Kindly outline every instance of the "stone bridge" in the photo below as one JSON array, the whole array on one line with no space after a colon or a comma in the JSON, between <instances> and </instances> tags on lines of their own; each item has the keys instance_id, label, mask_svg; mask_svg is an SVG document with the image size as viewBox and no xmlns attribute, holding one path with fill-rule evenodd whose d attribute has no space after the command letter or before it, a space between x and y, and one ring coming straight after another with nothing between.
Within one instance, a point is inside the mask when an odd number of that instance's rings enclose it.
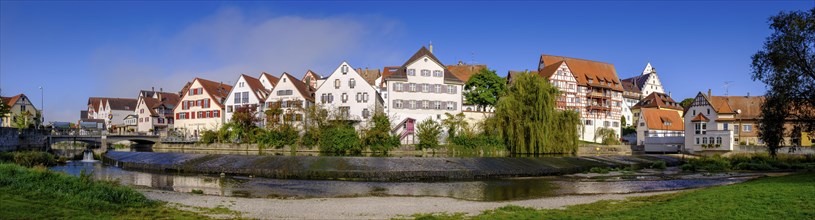
<instances>
[{"instance_id":1,"label":"stone bridge","mask_svg":"<svg viewBox=\"0 0 815 220\"><path fill-rule=\"evenodd\" d=\"M156 135L117 135L52 135L50 138L50 143L64 142L73 141L82 142L92 144L98 144L101 146L106 146L110 143L114 143L122 141L130 141L134 142L138 144L152 144L160 142L160 137Z\"/></svg>"}]
</instances>

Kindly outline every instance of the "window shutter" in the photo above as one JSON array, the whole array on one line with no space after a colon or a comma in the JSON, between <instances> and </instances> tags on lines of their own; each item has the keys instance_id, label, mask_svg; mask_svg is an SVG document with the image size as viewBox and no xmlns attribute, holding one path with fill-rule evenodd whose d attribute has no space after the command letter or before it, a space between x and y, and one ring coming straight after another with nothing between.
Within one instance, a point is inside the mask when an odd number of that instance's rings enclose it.
<instances>
[{"instance_id":1,"label":"window shutter","mask_svg":"<svg viewBox=\"0 0 815 220\"><path fill-rule=\"evenodd\" d=\"M403 91L408 92L409 92L409 84L407 83L402 84L403 86Z\"/></svg>"},{"instance_id":2,"label":"window shutter","mask_svg":"<svg viewBox=\"0 0 815 220\"><path fill-rule=\"evenodd\" d=\"M454 86L453 89L453 94L456 94L457 92L457 90L458 86Z\"/></svg>"},{"instance_id":3,"label":"window shutter","mask_svg":"<svg viewBox=\"0 0 815 220\"><path fill-rule=\"evenodd\" d=\"M441 102L441 109L448 109L446 108L447 106L447 102Z\"/></svg>"},{"instance_id":4,"label":"window shutter","mask_svg":"<svg viewBox=\"0 0 815 220\"><path fill-rule=\"evenodd\" d=\"M441 85L440 88L441 88L439 92L440 93L447 93L447 85Z\"/></svg>"}]
</instances>

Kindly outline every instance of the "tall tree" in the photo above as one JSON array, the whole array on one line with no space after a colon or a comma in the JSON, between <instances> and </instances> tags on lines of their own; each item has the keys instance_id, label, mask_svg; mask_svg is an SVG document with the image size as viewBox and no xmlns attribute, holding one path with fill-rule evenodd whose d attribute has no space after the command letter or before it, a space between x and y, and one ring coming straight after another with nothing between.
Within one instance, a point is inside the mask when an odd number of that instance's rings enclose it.
<instances>
[{"instance_id":1,"label":"tall tree","mask_svg":"<svg viewBox=\"0 0 815 220\"><path fill-rule=\"evenodd\" d=\"M419 123L417 126L417 135L419 139L419 144L416 146L420 149L434 149L438 147L439 143L438 139L441 133L442 126L431 118L427 118Z\"/></svg>"},{"instance_id":2,"label":"tall tree","mask_svg":"<svg viewBox=\"0 0 815 220\"><path fill-rule=\"evenodd\" d=\"M752 56L752 79L765 83L767 88L758 127L759 136L767 144L770 155L775 156L785 134L784 121L794 122L809 131L815 129L815 7L807 11L781 12L777 15L770 17L770 28L773 32L766 40L762 49Z\"/></svg>"},{"instance_id":3,"label":"tall tree","mask_svg":"<svg viewBox=\"0 0 815 220\"><path fill-rule=\"evenodd\" d=\"M514 154L575 153L578 145L578 134L581 124L579 115L576 111L556 110L556 100L560 94L559 90L542 77L535 74L521 73L514 78L512 83L496 105L496 111L495 115L498 132L504 140L505 144L510 152Z\"/></svg>"},{"instance_id":4,"label":"tall tree","mask_svg":"<svg viewBox=\"0 0 815 220\"><path fill-rule=\"evenodd\" d=\"M687 98L683 99L680 103L681 106L686 109L693 103L694 99L695 98Z\"/></svg>"},{"instance_id":5,"label":"tall tree","mask_svg":"<svg viewBox=\"0 0 815 220\"><path fill-rule=\"evenodd\" d=\"M495 106L500 95L504 90L506 86L506 82L505 79L497 75L494 70L489 70L485 68L481 70L474 75L466 82L464 95L468 104L475 104L478 110L482 110L489 106Z\"/></svg>"}]
</instances>

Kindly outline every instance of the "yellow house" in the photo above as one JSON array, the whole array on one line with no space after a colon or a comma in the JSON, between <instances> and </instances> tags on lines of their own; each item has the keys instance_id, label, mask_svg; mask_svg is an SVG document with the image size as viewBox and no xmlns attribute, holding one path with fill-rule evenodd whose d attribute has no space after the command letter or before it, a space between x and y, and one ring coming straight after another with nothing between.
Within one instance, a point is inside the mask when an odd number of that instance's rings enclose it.
<instances>
[{"instance_id":1,"label":"yellow house","mask_svg":"<svg viewBox=\"0 0 815 220\"><path fill-rule=\"evenodd\" d=\"M37 118L36 119L38 110L34 107L28 98L24 94L20 94L10 97L0 97L3 103L10 106L10 114L4 115L0 119L0 127L12 127L14 122L23 112L27 112L31 115L30 120L32 120L31 124L36 126L39 122Z\"/></svg>"}]
</instances>

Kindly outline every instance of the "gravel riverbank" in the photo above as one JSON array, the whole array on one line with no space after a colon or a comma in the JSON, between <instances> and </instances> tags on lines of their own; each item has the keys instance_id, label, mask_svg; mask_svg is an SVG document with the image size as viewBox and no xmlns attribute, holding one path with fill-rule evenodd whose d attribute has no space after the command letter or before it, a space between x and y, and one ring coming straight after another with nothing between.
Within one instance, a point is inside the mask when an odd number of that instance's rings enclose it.
<instances>
[{"instance_id":1,"label":"gravel riverbank","mask_svg":"<svg viewBox=\"0 0 815 220\"><path fill-rule=\"evenodd\" d=\"M246 218L267 219L388 219L396 217L406 217L419 213L435 213L439 212L477 214L483 211L497 208L508 205L515 205L527 207L552 209L572 205L591 203L602 200L621 200L629 197L646 196L679 192L675 191L651 192L645 193L585 195L565 196L516 201L494 202L486 202L470 201L439 197L373 197L339 198L289 199L246 198L199 195L167 191L142 189L141 192L151 199L188 206L213 208L222 207L242 213L241 216Z\"/></svg>"}]
</instances>

